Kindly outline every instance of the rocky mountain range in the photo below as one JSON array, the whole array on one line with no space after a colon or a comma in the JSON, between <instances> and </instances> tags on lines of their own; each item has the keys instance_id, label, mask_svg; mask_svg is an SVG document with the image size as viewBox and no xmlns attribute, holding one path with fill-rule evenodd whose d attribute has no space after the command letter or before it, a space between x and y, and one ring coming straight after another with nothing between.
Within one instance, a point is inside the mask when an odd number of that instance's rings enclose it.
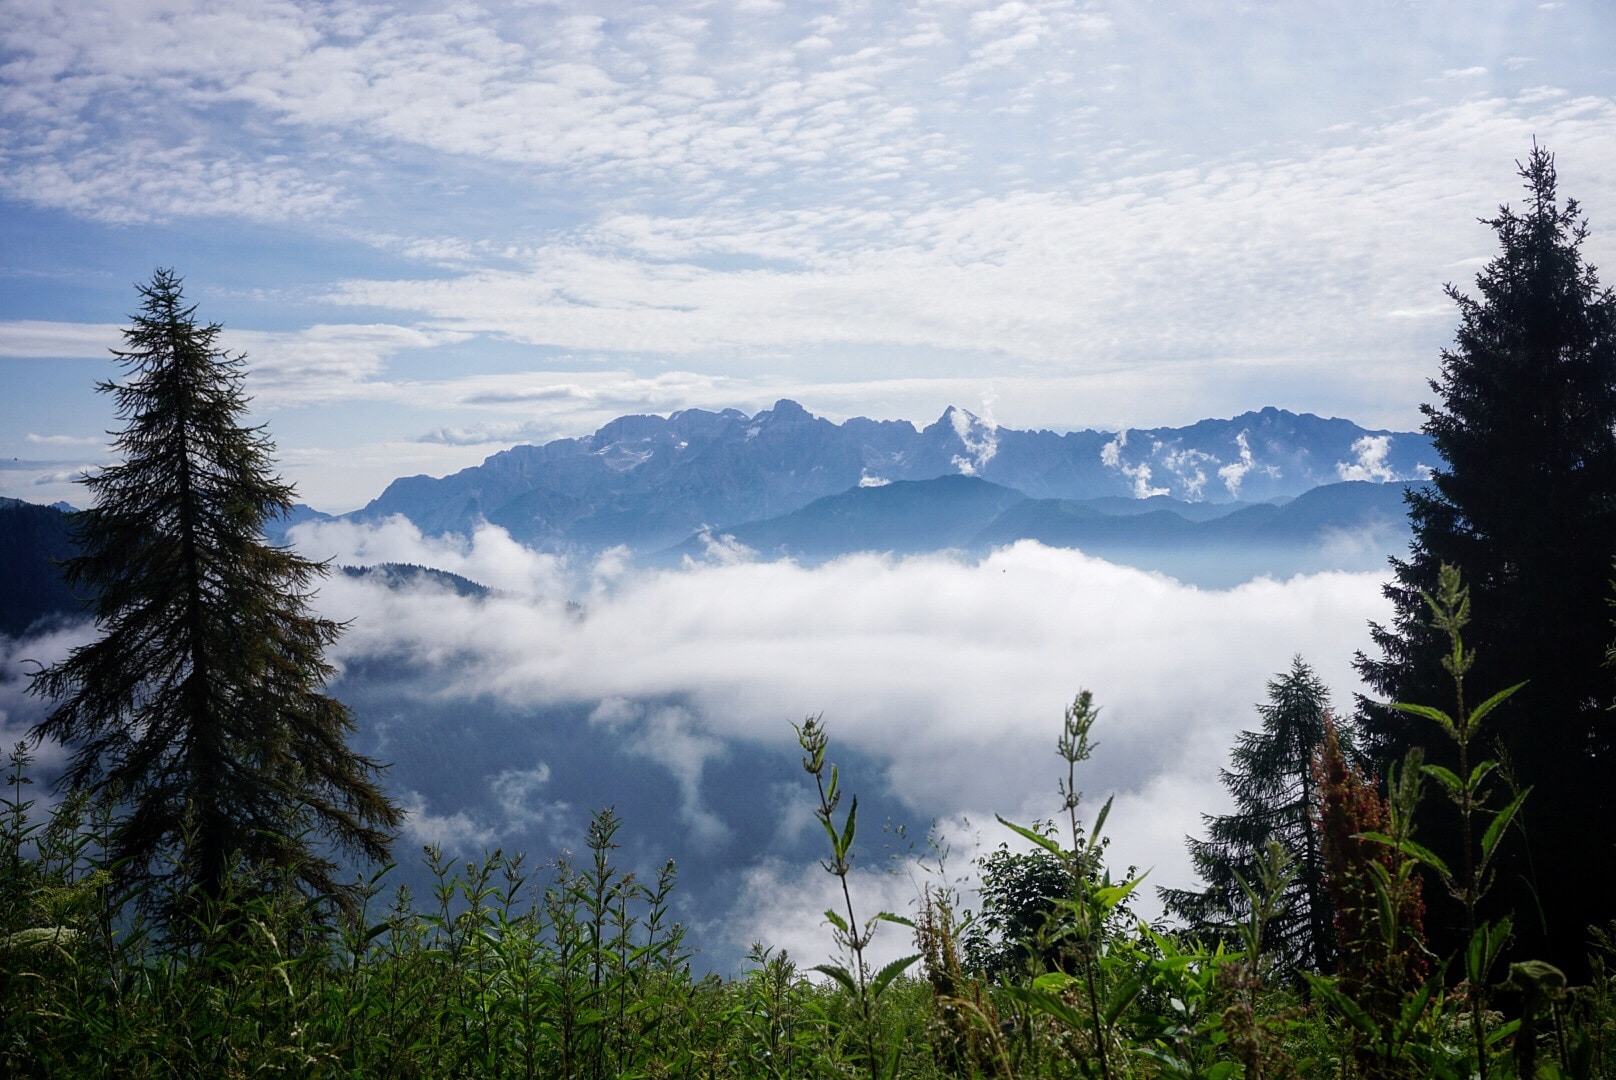
<instances>
[{"instance_id":1,"label":"rocky mountain range","mask_svg":"<svg viewBox=\"0 0 1616 1080\"><path fill-rule=\"evenodd\" d=\"M1057 433L1001 428L954 407L929 426L856 418L834 424L784 400L752 417L735 410L620 417L589 436L510 448L448 477L402 477L349 519L373 522L401 514L428 534L469 533L486 520L537 550L583 554L622 544L650 564L671 565L740 553L814 563L859 550L907 554L952 549L976 554L1025 538L1163 572L1203 586L1223 586L1263 574L1375 568L1407 541L1401 492L1439 460L1428 438L1417 433L1367 430L1351 422L1270 408L1186 427ZM18 635L41 618L82 610L53 564L73 554L66 507L47 507L0 499L0 634ZM298 524L330 517L303 505L268 531L278 541ZM394 567L383 574L389 584L405 584L437 571ZM457 580L455 591L481 587Z\"/></svg>"},{"instance_id":2,"label":"rocky mountain range","mask_svg":"<svg viewBox=\"0 0 1616 1080\"><path fill-rule=\"evenodd\" d=\"M589 436L511 448L448 477L402 477L351 518L372 522L400 513L428 534L468 533L484 520L504 528L522 543L546 551L593 550L620 544L642 554L660 551L699 533L789 515L824 497L901 481L931 480L950 475L980 478L1031 499L1140 501L1168 497L1185 506L1262 502L1298 496L1318 486L1346 481L1420 480L1439 459L1427 437L1416 433L1369 430L1345 420L1268 408L1224 420L1210 418L1187 427L1058 433L1002 428L952 406L935 422L919 430L907 421L847 420L839 424L812 415L795 402L784 399L763 412L685 410L666 417L640 415L617 418Z\"/></svg>"}]
</instances>

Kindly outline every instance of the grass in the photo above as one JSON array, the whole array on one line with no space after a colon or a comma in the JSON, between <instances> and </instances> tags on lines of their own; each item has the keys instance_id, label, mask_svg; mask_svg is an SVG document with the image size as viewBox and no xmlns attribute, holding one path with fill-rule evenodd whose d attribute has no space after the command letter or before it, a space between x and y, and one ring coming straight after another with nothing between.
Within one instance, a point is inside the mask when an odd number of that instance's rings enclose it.
<instances>
[{"instance_id":1,"label":"grass","mask_svg":"<svg viewBox=\"0 0 1616 1080\"><path fill-rule=\"evenodd\" d=\"M857 840L856 797L841 810L843 788L818 717L798 729L842 906L827 912L830 957L810 967L760 942L733 978L693 973L693 946L669 912L677 875L671 863L643 882L613 863L622 824L609 810L592 815L586 853L533 870L520 855L499 852L457 865L428 849L431 895L416 898L377 872L349 912L240 866L227 896L198 907L115 893L116 871L100 857L115 822L113 810L71 796L48 815L35 815L26 748L13 751L0 817L0 1074L9 1077L768 1077L1024 1077L1175 1078L1616 1076L1616 1008L1608 966L1616 944L1604 935L1589 987L1568 987L1548 965L1518 965L1486 1000L1515 1000L1514 1015L1477 1007L1484 997L1446 972L1478 969L1453 957L1400 1001L1361 995L1327 972L1309 977L1310 998L1260 945L1291 870L1286 852L1272 849L1247 887L1250 916L1234 938L1216 943L1140 923L1126 906L1137 879L1113 881L1104 863L1103 816L1085 826L1075 785L1097 711L1085 694L1069 709L1060 743L1069 834L1010 826L1058 870L1064 895L1045 897L1025 939L993 951L998 967L978 966L985 929L947 889L927 888L911 919L884 912L863 917L847 872ZM865 951L875 933L912 935L917 955L872 971ZM182 927L155 924L143 911L195 910Z\"/></svg>"}]
</instances>

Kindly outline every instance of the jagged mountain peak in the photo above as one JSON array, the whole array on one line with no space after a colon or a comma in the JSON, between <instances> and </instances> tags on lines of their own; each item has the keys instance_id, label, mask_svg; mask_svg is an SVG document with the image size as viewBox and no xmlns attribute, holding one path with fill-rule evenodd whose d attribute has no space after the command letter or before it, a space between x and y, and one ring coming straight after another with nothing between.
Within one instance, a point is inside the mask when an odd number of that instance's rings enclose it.
<instances>
[{"instance_id":1,"label":"jagged mountain peak","mask_svg":"<svg viewBox=\"0 0 1616 1080\"><path fill-rule=\"evenodd\" d=\"M1056 432L1007 429L954 405L918 432L909 421L879 421L858 417L834 424L787 397L752 415L733 409L619 416L586 437L512 448L447 478L402 478L356 516L369 519L400 512L429 532L468 532L484 519L504 527L525 542L554 551L625 544L643 551L678 542L703 524L719 527L790 513L819 498L858 488L951 475L973 476L1043 499L1168 496L1188 502L1258 501L1295 495L1326 482L1415 478L1438 461L1427 438L1419 434L1369 431L1351 422L1273 408L1172 428Z\"/></svg>"},{"instance_id":2,"label":"jagged mountain peak","mask_svg":"<svg viewBox=\"0 0 1616 1080\"><path fill-rule=\"evenodd\" d=\"M768 421L779 422L811 422L817 418L795 400L782 398L777 401L772 408L756 414L752 419L754 423Z\"/></svg>"}]
</instances>

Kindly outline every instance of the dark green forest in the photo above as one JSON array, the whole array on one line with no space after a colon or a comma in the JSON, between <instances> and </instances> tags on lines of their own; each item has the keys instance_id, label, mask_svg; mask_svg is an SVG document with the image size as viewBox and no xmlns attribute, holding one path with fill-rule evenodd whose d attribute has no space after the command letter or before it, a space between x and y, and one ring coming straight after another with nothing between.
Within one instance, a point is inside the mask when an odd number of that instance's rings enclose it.
<instances>
[{"instance_id":1,"label":"dark green forest","mask_svg":"<svg viewBox=\"0 0 1616 1080\"><path fill-rule=\"evenodd\" d=\"M614 861L632 822L597 810L580 853L492 853L462 864L428 848L429 894L415 895L389 878L401 811L386 792L381 764L351 750L354 716L325 689L334 672L323 654L345 628L312 613L312 593L329 568L267 541L264 527L293 509L266 431L245 425L244 359L222 351L171 270L154 274L116 356L120 462L84 480L89 501L62 544L62 594L86 598L100 637L31 677L48 714L10 757L0 809L0 1075L22 1077L1131 1077L1616 1077L1616 836L1612 577L1616 552L1616 298L1581 256L1588 226L1576 201L1559 197L1552 155L1536 145L1520 167L1526 197L1485 220L1499 247L1469 292L1449 284L1459 323L1421 411L1445 465L1406 496L1414 540L1384 586L1396 614L1355 662L1373 696L1337 713L1304 656L1275 675L1221 777L1235 807L1188 840L1202 889L1161 891L1167 918L1148 924L1134 914L1143 877L1107 858L1110 804L1085 796L1085 765L1105 724L1086 690L1051 725L1053 822L1002 822L1018 839L977 858L974 908L940 877L903 913L872 910L850 874L861 845L856 784L836 767L835 718L808 717L795 732L837 905L824 913L824 952L803 958L757 943L740 972L702 975L694 938L673 917L677 867L642 878ZM45 739L71 752L57 802L35 791L33 755Z\"/></svg>"}]
</instances>

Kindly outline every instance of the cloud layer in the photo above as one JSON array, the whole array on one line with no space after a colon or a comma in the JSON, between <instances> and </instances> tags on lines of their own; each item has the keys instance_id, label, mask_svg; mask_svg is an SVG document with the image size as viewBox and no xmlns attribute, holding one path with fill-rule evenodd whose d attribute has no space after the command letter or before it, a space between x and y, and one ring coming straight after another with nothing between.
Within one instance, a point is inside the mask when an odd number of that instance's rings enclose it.
<instances>
[{"instance_id":1,"label":"cloud layer","mask_svg":"<svg viewBox=\"0 0 1616 1080\"><path fill-rule=\"evenodd\" d=\"M509 545L491 528L467 544L428 540L397 519L374 530L305 525L296 534L306 550L345 559L389 558L495 575L509 591L478 601L440 590L389 591L361 580L336 578L321 590L325 612L353 622L336 655L352 665L384 658L397 669L428 673L437 708L478 700L533 714L571 705L588 714L589 729L661 770L677 794L671 807L682 845L723 853L733 825L718 805L771 806L780 794L760 777L754 792L715 789L712 769L733 754L791 755L791 721L822 712L838 751L866 764L862 775L844 777L857 790L881 794L921 833L932 819L992 824L993 812L1025 820L1053 816L1058 804L1053 746L1063 709L1080 687L1092 689L1103 708L1098 752L1079 780L1093 801L1115 794L1113 859L1154 869L1152 883L1182 885L1190 880L1182 839L1224 803L1215 776L1236 733L1254 724L1266 682L1299 652L1315 664L1343 707L1350 707L1352 652L1367 645L1366 621L1386 615L1376 575L1331 573L1210 592L1066 551L1023 542L973 564L945 558L850 557L818 568L740 561L651 573L612 559L575 568ZM745 880L753 906L786 901L795 869L756 864ZM454 824L452 806L433 805L434 827L487 838L506 828L491 817ZM461 778L472 787L503 782L492 776ZM404 717L389 728L396 739L410 722ZM566 764L548 759L545 777Z\"/></svg>"}]
</instances>

